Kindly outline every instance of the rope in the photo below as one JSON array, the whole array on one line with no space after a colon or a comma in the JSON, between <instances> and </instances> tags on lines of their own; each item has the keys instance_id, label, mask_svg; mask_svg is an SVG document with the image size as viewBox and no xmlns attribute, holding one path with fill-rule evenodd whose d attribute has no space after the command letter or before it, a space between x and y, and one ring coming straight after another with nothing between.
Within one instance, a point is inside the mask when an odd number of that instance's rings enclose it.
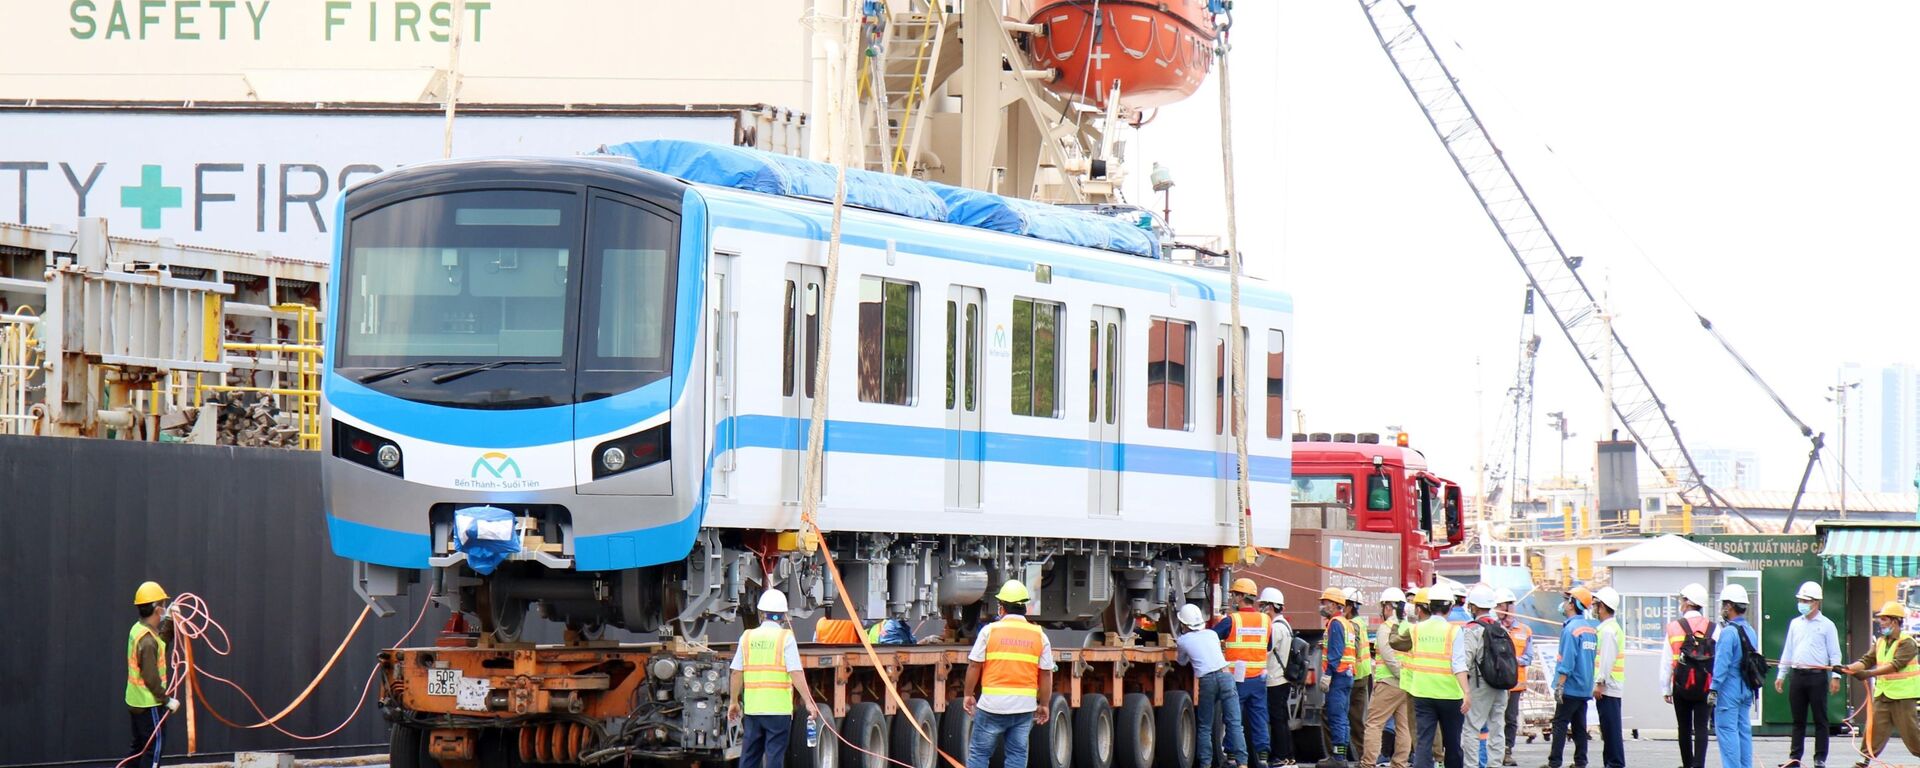
<instances>
[{"instance_id":1,"label":"rope","mask_svg":"<svg viewBox=\"0 0 1920 768\"><path fill-rule=\"evenodd\" d=\"M1233 428L1237 470L1235 493L1239 518L1238 535L1241 562L1251 565L1254 561L1252 511L1250 504L1248 472L1249 463L1247 437L1245 392L1246 372L1245 347L1247 339L1241 311L1242 256L1237 246L1237 220L1231 111L1231 91L1229 61L1231 17L1229 12L1219 28L1219 71L1221 141L1226 221L1226 249L1229 255L1230 273L1230 332L1232 351L1232 391Z\"/></svg>"}]
</instances>

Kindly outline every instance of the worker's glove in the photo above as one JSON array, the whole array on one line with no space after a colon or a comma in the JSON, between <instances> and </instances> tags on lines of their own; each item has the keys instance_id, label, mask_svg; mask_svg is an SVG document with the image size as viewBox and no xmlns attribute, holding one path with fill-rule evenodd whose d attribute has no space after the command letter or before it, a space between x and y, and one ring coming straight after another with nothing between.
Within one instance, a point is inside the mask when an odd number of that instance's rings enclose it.
<instances>
[{"instance_id":1,"label":"worker's glove","mask_svg":"<svg viewBox=\"0 0 1920 768\"><path fill-rule=\"evenodd\" d=\"M169 713L177 712L180 706L180 701L177 699L169 698L165 706Z\"/></svg>"},{"instance_id":2,"label":"worker's glove","mask_svg":"<svg viewBox=\"0 0 1920 768\"><path fill-rule=\"evenodd\" d=\"M1324 694L1330 690L1331 675L1320 674L1315 684L1317 690Z\"/></svg>"},{"instance_id":3,"label":"worker's glove","mask_svg":"<svg viewBox=\"0 0 1920 768\"><path fill-rule=\"evenodd\" d=\"M1715 707L1717 700L1717 692L1711 690L1707 693L1706 702L1709 708Z\"/></svg>"}]
</instances>

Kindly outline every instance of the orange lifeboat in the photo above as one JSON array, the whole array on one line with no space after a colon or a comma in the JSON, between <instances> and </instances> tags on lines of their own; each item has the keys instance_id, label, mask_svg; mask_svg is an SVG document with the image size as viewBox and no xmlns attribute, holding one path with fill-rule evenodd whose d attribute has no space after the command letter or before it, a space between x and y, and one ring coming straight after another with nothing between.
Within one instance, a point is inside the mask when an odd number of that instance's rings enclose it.
<instances>
[{"instance_id":1,"label":"orange lifeboat","mask_svg":"<svg viewBox=\"0 0 1920 768\"><path fill-rule=\"evenodd\" d=\"M1040 3L1028 22L1045 28L1045 34L1028 37L1028 54L1039 67L1056 69L1057 76L1046 86L1055 93L1104 108L1114 86L1119 86L1121 106L1132 108L1151 108L1173 103L1193 95L1211 69L1215 28L1205 0L1098 0L1056 0Z\"/></svg>"}]
</instances>

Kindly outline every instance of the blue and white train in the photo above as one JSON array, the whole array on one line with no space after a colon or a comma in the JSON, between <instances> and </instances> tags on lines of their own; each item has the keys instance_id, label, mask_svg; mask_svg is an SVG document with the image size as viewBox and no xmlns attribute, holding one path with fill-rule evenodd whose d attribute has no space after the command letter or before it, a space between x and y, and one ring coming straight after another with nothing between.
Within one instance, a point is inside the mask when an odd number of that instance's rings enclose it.
<instances>
[{"instance_id":1,"label":"blue and white train","mask_svg":"<svg viewBox=\"0 0 1920 768\"><path fill-rule=\"evenodd\" d=\"M817 351L832 336L820 527L861 615L970 620L993 582L1018 576L1034 587L1033 617L1050 625L1130 630L1137 620L1207 596L1210 567L1238 538L1233 500L1234 456L1223 389L1229 309L1225 274L1162 260L1137 228L1108 218L893 177L852 174L832 327L821 322L832 178L829 167L725 147L644 141L613 148L614 157L444 161L391 171L348 190L342 203L326 344L324 482L333 549L356 563L357 588L372 601L427 577L503 640L517 636L530 606L590 636L608 626L697 637L710 619L731 620L765 586L784 587L801 617L836 603L817 554L796 534ZM1284 548L1289 538L1290 447L1283 393L1291 297L1250 280L1242 295L1249 378L1250 475L1255 544Z\"/></svg>"}]
</instances>

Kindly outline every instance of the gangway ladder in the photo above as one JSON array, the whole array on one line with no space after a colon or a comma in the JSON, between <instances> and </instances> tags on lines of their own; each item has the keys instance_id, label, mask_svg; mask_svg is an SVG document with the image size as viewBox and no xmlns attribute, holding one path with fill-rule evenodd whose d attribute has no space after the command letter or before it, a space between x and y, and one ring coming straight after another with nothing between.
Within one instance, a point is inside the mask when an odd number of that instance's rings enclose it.
<instances>
[{"instance_id":1,"label":"gangway ladder","mask_svg":"<svg viewBox=\"0 0 1920 768\"><path fill-rule=\"evenodd\" d=\"M1739 511L1705 484L1666 407L1610 323L1600 303L1576 271L1579 262L1565 253L1431 42L1413 16L1412 8L1399 0L1359 0L1377 38L1432 127L1535 290L1539 300L1561 328L1598 386L1611 388L1612 409L1643 451L1685 500ZM1611 361L1612 377L1602 372Z\"/></svg>"},{"instance_id":2,"label":"gangway ladder","mask_svg":"<svg viewBox=\"0 0 1920 768\"><path fill-rule=\"evenodd\" d=\"M950 27L941 5L923 0L889 0L872 3L878 39L871 42L878 55L867 57L867 67L861 75L864 164L866 170L910 176L924 137L926 122L932 110L931 96L936 82L935 71Z\"/></svg>"}]
</instances>

